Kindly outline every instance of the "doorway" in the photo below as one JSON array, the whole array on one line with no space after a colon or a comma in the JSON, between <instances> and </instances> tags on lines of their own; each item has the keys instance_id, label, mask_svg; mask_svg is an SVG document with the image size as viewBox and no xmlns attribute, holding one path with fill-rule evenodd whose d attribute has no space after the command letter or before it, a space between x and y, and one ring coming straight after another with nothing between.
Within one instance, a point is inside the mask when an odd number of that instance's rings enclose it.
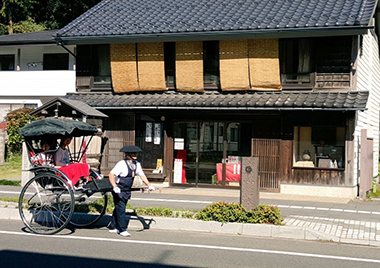
<instances>
[{"instance_id":1,"label":"doorway","mask_svg":"<svg viewBox=\"0 0 380 268\"><path fill-rule=\"evenodd\" d=\"M205 185L240 187L241 156L250 156L251 148L252 125L248 123L213 121L203 121L201 122L178 122L174 124L174 157L173 184Z\"/></svg>"}]
</instances>

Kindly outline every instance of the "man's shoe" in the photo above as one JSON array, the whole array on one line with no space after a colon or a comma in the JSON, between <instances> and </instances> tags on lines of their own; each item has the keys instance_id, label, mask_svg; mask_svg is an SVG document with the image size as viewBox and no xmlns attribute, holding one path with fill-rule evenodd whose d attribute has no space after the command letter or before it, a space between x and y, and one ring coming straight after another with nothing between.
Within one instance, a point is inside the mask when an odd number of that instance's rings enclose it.
<instances>
[{"instance_id":1,"label":"man's shoe","mask_svg":"<svg viewBox=\"0 0 380 268\"><path fill-rule=\"evenodd\" d=\"M125 231L121 232L120 235L124 237L128 237L131 236L129 232Z\"/></svg>"},{"instance_id":2,"label":"man's shoe","mask_svg":"<svg viewBox=\"0 0 380 268\"><path fill-rule=\"evenodd\" d=\"M114 233L118 234L120 232L116 229L109 229L109 233Z\"/></svg>"}]
</instances>

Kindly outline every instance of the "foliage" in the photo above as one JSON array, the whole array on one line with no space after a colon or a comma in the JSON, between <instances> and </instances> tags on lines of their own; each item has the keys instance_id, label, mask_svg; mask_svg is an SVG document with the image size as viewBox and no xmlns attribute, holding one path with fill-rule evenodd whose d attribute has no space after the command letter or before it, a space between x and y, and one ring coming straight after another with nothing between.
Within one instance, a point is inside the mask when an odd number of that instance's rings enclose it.
<instances>
[{"instance_id":1,"label":"foliage","mask_svg":"<svg viewBox=\"0 0 380 268\"><path fill-rule=\"evenodd\" d=\"M68 1L58 0L41 0L35 5L36 9L35 16L36 21L40 22L47 26L50 29L59 29L63 27L78 17L92 7L100 2L102 0L72 0Z\"/></svg>"},{"instance_id":2,"label":"foliage","mask_svg":"<svg viewBox=\"0 0 380 268\"><path fill-rule=\"evenodd\" d=\"M252 223L262 223L280 225L283 219L280 214L280 211L277 207L264 204L259 205L252 210L247 211L241 204L233 203L218 202L210 205L206 207L200 211L195 215L195 218L200 220L207 221L216 221L224 223L229 222Z\"/></svg>"},{"instance_id":3,"label":"foliage","mask_svg":"<svg viewBox=\"0 0 380 268\"><path fill-rule=\"evenodd\" d=\"M179 217L184 218L193 219L195 215L195 213L191 211L184 211L180 213L179 212Z\"/></svg>"},{"instance_id":4,"label":"foliage","mask_svg":"<svg viewBox=\"0 0 380 268\"><path fill-rule=\"evenodd\" d=\"M165 207L148 207L144 208L136 208L134 209L136 214L141 215L160 216L165 217L169 217L173 216L173 210L169 208Z\"/></svg>"},{"instance_id":5,"label":"foliage","mask_svg":"<svg viewBox=\"0 0 380 268\"><path fill-rule=\"evenodd\" d=\"M0 181L0 185L16 186L20 186L21 185L21 181L19 180L15 181L11 180L7 180L3 179L1 180Z\"/></svg>"},{"instance_id":6,"label":"foliage","mask_svg":"<svg viewBox=\"0 0 380 268\"><path fill-rule=\"evenodd\" d=\"M380 185L378 183L376 186L376 190L374 193L373 189L368 192L367 194L367 198L371 199L374 198L379 198L380 196L380 187L379 189Z\"/></svg>"},{"instance_id":7,"label":"foliage","mask_svg":"<svg viewBox=\"0 0 380 268\"><path fill-rule=\"evenodd\" d=\"M19 22L14 24L13 29L14 33L21 33L34 32L43 31L47 29L47 27L43 24L42 23L38 24L30 17L28 17L27 20L21 21Z\"/></svg>"},{"instance_id":8,"label":"foliage","mask_svg":"<svg viewBox=\"0 0 380 268\"><path fill-rule=\"evenodd\" d=\"M245 210L242 205L235 203L234 203L217 202L207 206L197 213L196 218L201 220L208 221L231 222L239 222L239 218L243 215L243 211L245 211Z\"/></svg>"},{"instance_id":9,"label":"foliage","mask_svg":"<svg viewBox=\"0 0 380 268\"><path fill-rule=\"evenodd\" d=\"M60 29L98 3L102 0L71 0L69 1L57 0L4 0L0 4L0 35L6 34L21 33L45 30L46 29Z\"/></svg>"},{"instance_id":10,"label":"foliage","mask_svg":"<svg viewBox=\"0 0 380 268\"><path fill-rule=\"evenodd\" d=\"M12 111L7 114L6 119L7 122L6 129L8 137L7 146L8 152L8 156L11 156L15 154L21 154L22 150L22 146L23 138L19 134L19 129L23 127L29 123L29 122L34 121L38 119L38 117L32 116L28 114L34 109L25 107L18 109Z\"/></svg>"},{"instance_id":11,"label":"foliage","mask_svg":"<svg viewBox=\"0 0 380 268\"><path fill-rule=\"evenodd\" d=\"M0 12L0 16L4 18L3 23L4 21L3 26L5 26L8 30L8 34L13 34L14 26L14 24L23 20L27 19L33 9L33 4L35 4L38 2L35 0L2 0Z\"/></svg>"}]
</instances>

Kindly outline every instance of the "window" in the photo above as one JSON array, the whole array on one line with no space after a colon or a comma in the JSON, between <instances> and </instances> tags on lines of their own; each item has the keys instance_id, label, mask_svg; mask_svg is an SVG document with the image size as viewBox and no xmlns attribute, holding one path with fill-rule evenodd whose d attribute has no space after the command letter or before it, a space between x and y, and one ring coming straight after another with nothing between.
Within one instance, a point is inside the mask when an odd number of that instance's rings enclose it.
<instances>
[{"instance_id":1,"label":"window","mask_svg":"<svg viewBox=\"0 0 380 268\"><path fill-rule=\"evenodd\" d=\"M345 129L344 127L324 126L316 126L310 127L296 126L294 129L294 167L307 167L330 168L344 168L344 159Z\"/></svg>"},{"instance_id":2,"label":"window","mask_svg":"<svg viewBox=\"0 0 380 268\"><path fill-rule=\"evenodd\" d=\"M111 86L111 79L110 56L110 49L109 45L78 45L77 48L77 60L76 58L77 67L76 71L77 77L93 77L93 87L107 87L107 88Z\"/></svg>"},{"instance_id":3,"label":"window","mask_svg":"<svg viewBox=\"0 0 380 268\"><path fill-rule=\"evenodd\" d=\"M311 86L312 82L312 77L311 73L314 72L313 65L313 57L312 53L313 49L313 44L312 39L289 39L285 40L282 40L280 47L280 54L281 64L280 62L282 84L286 84L302 86Z\"/></svg>"},{"instance_id":4,"label":"window","mask_svg":"<svg viewBox=\"0 0 380 268\"><path fill-rule=\"evenodd\" d=\"M165 74L166 86L172 88L176 87L175 86L175 43L173 42L167 42L169 43L164 43L164 54Z\"/></svg>"},{"instance_id":5,"label":"window","mask_svg":"<svg viewBox=\"0 0 380 268\"><path fill-rule=\"evenodd\" d=\"M3 71L10 70L14 70L15 55L0 55L0 70Z\"/></svg>"},{"instance_id":6,"label":"window","mask_svg":"<svg viewBox=\"0 0 380 268\"><path fill-rule=\"evenodd\" d=\"M69 54L65 53L63 54L59 54L53 53L55 54L44 54L43 57L43 70L68 70L69 68Z\"/></svg>"},{"instance_id":7,"label":"window","mask_svg":"<svg viewBox=\"0 0 380 268\"><path fill-rule=\"evenodd\" d=\"M206 89L209 88L216 88L214 87L220 88L220 84L219 59L219 42L217 41L207 41L203 42L203 56L204 78L204 85Z\"/></svg>"},{"instance_id":8,"label":"window","mask_svg":"<svg viewBox=\"0 0 380 268\"><path fill-rule=\"evenodd\" d=\"M298 87L305 88L345 88L350 87L350 70L352 43L353 39L349 36L344 36L340 37L335 37L288 39L284 39L280 40L280 63L282 86L290 88Z\"/></svg>"}]
</instances>

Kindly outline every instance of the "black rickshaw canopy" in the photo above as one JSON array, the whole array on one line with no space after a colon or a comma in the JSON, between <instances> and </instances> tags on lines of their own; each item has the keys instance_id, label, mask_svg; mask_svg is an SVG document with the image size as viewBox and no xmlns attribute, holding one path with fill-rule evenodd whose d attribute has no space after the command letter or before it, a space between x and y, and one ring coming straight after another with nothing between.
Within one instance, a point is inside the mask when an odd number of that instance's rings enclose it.
<instances>
[{"instance_id":1,"label":"black rickshaw canopy","mask_svg":"<svg viewBox=\"0 0 380 268\"><path fill-rule=\"evenodd\" d=\"M37 137L46 135L50 135L71 136L76 137L94 135L99 131L95 126L84 122L71 120L67 120L54 118L46 118L35 121L34 121L20 129L19 133L21 136L30 138L33 137Z\"/></svg>"}]
</instances>

